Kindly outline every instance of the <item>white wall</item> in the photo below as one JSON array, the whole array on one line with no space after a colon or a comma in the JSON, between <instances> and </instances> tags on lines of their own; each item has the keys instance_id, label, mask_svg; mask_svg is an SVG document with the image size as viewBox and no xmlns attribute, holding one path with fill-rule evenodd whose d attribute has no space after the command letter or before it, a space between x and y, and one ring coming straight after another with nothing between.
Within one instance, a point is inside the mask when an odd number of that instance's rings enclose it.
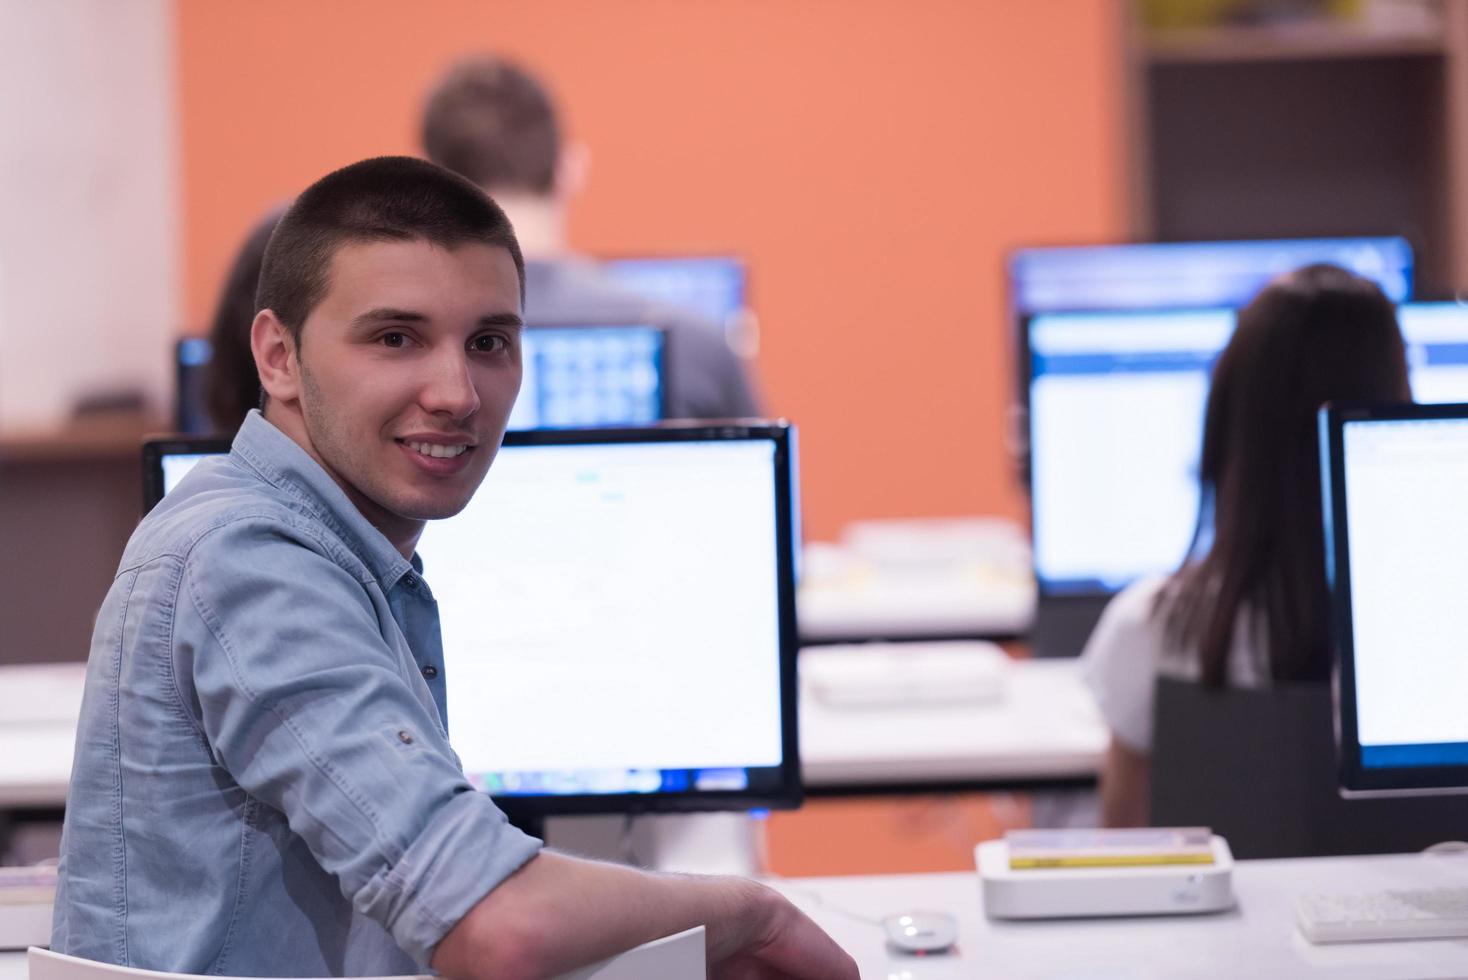
<instances>
[{"instance_id":1,"label":"white wall","mask_svg":"<svg viewBox=\"0 0 1468 980\"><path fill-rule=\"evenodd\" d=\"M169 354L178 326L179 262L172 0L0 0L0 431L32 431L63 422L76 398L100 390L139 389L159 413L168 411L171 388Z\"/></svg>"}]
</instances>

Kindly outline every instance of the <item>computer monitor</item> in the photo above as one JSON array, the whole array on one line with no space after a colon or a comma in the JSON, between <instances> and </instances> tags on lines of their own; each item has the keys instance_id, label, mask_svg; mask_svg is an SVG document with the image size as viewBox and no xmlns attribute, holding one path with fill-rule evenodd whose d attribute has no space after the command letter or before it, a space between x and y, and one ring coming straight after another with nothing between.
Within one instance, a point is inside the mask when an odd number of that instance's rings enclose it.
<instances>
[{"instance_id":1,"label":"computer monitor","mask_svg":"<svg viewBox=\"0 0 1468 980\"><path fill-rule=\"evenodd\" d=\"M694 310L718 325L726 327L746 308L746 268L742 259L729 256L682 256L678 257L628 257L609 259L603 263L604 270L623 287L648 299L669 305Z\"/></svg>"},{"instance_id":2,"label":"computer monitor","mask_svg":"<svg viewBox=\"0 0 1468 980\"><path fill-rule=\"evenodd\" d=\"M1212 365L1233 331L1235 311L1226 307L1192 310L1041 314L1028 319L1024 333L1034 566L1042 595L1106 596L1141 577L1175 570L1185 557L1197 519L1199 501L1198 472L1204 413ZM1399 306L1414 395L1419 402L1468 401L1468 307L1453 303L1412 303Z\"/></svg>"},{"instance_id":3,"label":"computer monitor","mask_svg":"<svg viewBox=\"0 0 1468 980\"><path fill-rule=\"evenodd\" d=\"M664 419L668 386L665 330L650 325L620 325L539 327L526 329L522 341L523 381L509 423L512 429L580 427L598 425L643 425ZM206 370L212 354L208 339L188 338L179 341L176 350L177 404L176 419L179 432L190 435L207 435L215 430L206 403Z\"/></svg>"},{"instance_id":4,"label":"computer monitor","mask_svg":"<svg viewBox=\"0 0 1468 980\"><path fill-rule=\"evenodd\" d=\"M563 428L603 425L644 425L665 418L667 383L665 331L648 325L610 325L606 326L538 327L525 330L522 339L523 380L509 423L510 429Z\"/></svg>"},{"instance_id":5,"label":"computer monitor","mask_svg":"<svg viewBox=\"0 0 1468 980\"><path fill-rule=\"evenodd\" d=\"M1325 262L1339 265L1376 282L1395 303L1412 299L1413 255L1408 241L1399 237L1364 237L1207 242L1188 242L1023 248L1011 254L1009 266L1011 306L1019 316L1048 312L1241 306L1278 274L1313 263Z\"/></svg>"},{"instance_id":6,"label":"computer monitor","mask_svg":"<svg viewBox=\"0 0 1468 980\"><path fill-rule=\"evenodd\" d=\"M418 546L441 614L451 737L469 776L518 821L569 813L617 813L794 806L801 796L797 742L795 670L793 434L784 423L748 425L670 425L639 429L543 430L508 433L485 483L462 514L427 526ZM219 442L151 442L145 452L149 498L176 485L176 475L204 450L224 450Z\"/></svg>"},{"instance_id":7,"label":"computer monitor","mask_svg":"<svg viewBox=\"0 0 1468 980\"><path fill-rule=\"evenodd\" d=\"M1462 596L1468 577L1468 529L1463 500L1468 481L1468 404L1360 408L1339 406L1321 411L1322 478L1329 576L1338 659L1337 689L1341 788L1348 794L1468 792L1468 714L1463 707L1468 688L1468 607Z\"/></svg>"},{"instance_id":8,"label":"computer monitor","mask_svg":"<svg viewBox=\"0 0 1468 980\"><path fill-rule=\"evenodd\" d=\"M175 425L178 432L191 435L206 435L214 430L207 403L207 369L212 357L212 345L209 339L201 337L185 337L175 343Z\"/></svg>"},{"instance_id":9,"label":"computer monitor","mask_svg":"<svg viewBox=\"0 0 1468 980\"><path fill-rule=\"evenodd\" d=\"M145 442L142 449L142 469L144 513L150 512L165 495L173 490L188 472L205 459L227 453L230 448L230 440L218 437L184 437L152 439Z\"/></svg>"}]
</instances>

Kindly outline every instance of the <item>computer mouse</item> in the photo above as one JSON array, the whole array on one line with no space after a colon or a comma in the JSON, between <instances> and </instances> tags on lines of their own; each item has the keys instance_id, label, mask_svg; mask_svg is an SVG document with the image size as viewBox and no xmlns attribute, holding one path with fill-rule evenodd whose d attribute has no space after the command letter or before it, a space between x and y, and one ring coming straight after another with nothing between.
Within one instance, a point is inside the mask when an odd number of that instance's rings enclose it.
<instances>
[{"instance_id":1,"label":"computer mouse","mask_svg":"<svg viewBox=\"0 0 1468 980\"><path fill-rule=\"evenodd\" d=\"M898 951L911 954L935 954L949 952L957 940L958 927L955 917L948 913L935 911L911 911L886 917L882 921L890 945Z\"/></svg>"}]
</instances>

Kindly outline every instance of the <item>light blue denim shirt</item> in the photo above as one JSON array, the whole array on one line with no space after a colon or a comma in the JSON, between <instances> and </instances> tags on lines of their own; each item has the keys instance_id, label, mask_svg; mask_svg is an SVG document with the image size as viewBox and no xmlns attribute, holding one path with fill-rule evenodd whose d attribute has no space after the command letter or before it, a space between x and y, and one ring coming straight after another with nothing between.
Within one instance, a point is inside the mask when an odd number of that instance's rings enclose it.
<instances>
[{"instance_id":1,"label":"light blue denim shirt","mask_svg":"<svg viewBox=\"0 0 1468 980\"><path fill-rule=\"evenodd\" d=\"M541 843L513 828L487 795L472 789L447 738L444 678L437 606L419 573L359 512L326 473L288 437L252 411L227 455L203 462L141 523L130 541L95 625L66 816L52 943L57 951L124 965L180 973L291 976L421 973L440 939L478 900L535 854Z\"/></svg>"}]
</instances>

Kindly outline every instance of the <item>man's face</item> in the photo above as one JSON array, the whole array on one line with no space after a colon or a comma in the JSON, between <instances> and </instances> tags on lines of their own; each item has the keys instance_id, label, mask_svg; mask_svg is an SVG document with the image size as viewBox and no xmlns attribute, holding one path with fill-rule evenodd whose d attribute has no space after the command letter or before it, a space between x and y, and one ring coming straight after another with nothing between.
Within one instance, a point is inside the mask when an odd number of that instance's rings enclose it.
<instances>
[{"instance_id":1,"label":"man's face","mask_svg":"<svg viewBox=\"0 0 1468 980\"><path fill-rule=\"evenodd\" d=\"M498 448L522 378L519 280L512 258L506 249L473 243L449 250L421 241L346 244L333 255L327 294L308 316L300 335L300 412L312 452L369 520L398 545L415 540L423 520L448 517L462 510L484 478Z\"/></svg>"}]
</instances>

